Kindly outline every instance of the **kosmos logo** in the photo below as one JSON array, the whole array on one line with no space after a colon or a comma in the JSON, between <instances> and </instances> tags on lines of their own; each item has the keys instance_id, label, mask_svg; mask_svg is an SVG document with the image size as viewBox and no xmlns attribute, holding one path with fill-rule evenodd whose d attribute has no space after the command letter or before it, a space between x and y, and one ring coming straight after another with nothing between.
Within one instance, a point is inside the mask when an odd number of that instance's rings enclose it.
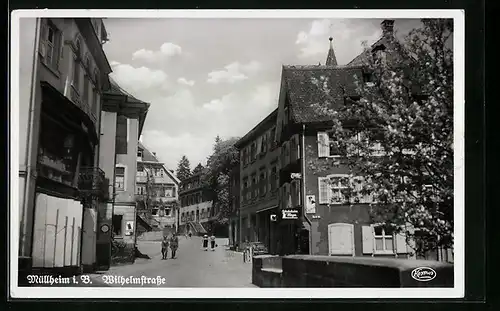
<instances>
[{"instance_id":1,"label":"kosmos logo","mask_svg":"<svg viewBox=\"0 0 500 311\"><path fill-rule=\"evenodd\" d=\"M436 277L437 273L432 268L426 267L420 267L413 270L412 270L411 274L412 278L418 281L424 281L424 282L433 280Z\"/></svg>"}]
</instances>

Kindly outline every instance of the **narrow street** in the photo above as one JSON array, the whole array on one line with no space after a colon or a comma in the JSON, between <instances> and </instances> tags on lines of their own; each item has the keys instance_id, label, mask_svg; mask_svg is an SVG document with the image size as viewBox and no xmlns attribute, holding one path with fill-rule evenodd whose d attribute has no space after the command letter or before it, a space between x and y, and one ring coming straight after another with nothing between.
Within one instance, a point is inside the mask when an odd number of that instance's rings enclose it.
<instances>
[{"instance_id":1,"label":"narrow street","mask_svg":"<svg viewBox=\"0 0 500 311\"><path fill-rule=\"evenodd\" d=\"M134 264L112 267L107 272L91 274L92 286L123 286L103 284L103 276L111 275L125 277L164 277L167 282L160 287L255 287L251 283L251 263L243 263L242 254L226 250L227 239L217 239L218 246L215 251L202 251L200 237L185 238L184 236L179 236L179 248L175 259L162 260L160 242L146 241L139 242L138 246L141 252L148 255L152 259L137 259ZM158 287L157 285L149 284L144 287ZM123 285L127 287L137 287L137 285Z\"/></svg>"}]
</instances>

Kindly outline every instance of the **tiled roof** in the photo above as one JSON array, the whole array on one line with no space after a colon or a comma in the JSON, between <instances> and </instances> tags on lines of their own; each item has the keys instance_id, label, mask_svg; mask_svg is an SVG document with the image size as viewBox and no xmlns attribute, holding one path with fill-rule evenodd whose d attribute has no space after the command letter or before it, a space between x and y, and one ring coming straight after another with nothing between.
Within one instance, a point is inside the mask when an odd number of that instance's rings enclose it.
<instances>
[{"instance_id":1,"label":"tiled roof","mask_svg":"<svg viewBox=\"0 0 500 311\"><path fill-rule=\"evenodd\" d=\"M291 115L295 122L302 123L328 121L331 117L317 109L315 104L323 104L328 103L329 109L334 108L344 102L345 97L356 95L355 77L362 80L362 68L351 66L334 67L317 65L319 66L283 66L283 79L285 79L287 94L289 97L291 108ZM328 89L328 92L323 91Z\"/></svg>"},{"instance_id":2,"label":"tiled roof","mask_svg":"<svg viewBox=\"0 0 500 311\"><path fill-rule=\"evenodd\" d=\"M122 95L127 96L129 101L142 102L144 102L136 98L132 95L120 87L116 81L110 77L111 88L110 89L109 93Z\"/></svg>"},{"instance_id":3,"label":"tiled roof","mask_svg":"<svg viewBox=\"0 0 500 311\"><path fill-rule=\"evenodd\" d=\"M160 162L155 155L150 152L140 141L138 147L138 148L143 151L143 161L154 162Z\"/></svg>"}]
</instances>

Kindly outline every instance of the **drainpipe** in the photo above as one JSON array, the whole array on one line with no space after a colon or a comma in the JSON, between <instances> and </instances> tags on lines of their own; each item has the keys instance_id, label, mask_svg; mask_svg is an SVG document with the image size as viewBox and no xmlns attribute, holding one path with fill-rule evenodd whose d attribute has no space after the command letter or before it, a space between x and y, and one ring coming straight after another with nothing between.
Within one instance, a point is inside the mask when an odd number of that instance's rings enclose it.
<instances>
[{"instance_id":1,"label":"drainpipe","mask_svg":"<svg viewBox=\"0 0 500 311\"><path fill-rule=\"evenodd\" d=\"M302 146L301 151L302 155L301 160L302 158L302 175L302 190L303 196L302 194L303 212L303 217L306 221L308 224L309 228L309 254L312 254L312 224L311 220L307 217L306 210L306 206L307 202L306 197L306 176L305 172L306 168L305 153L305 129L306 127L304 123L302 126Z\"/></svg>"},{"instance_id":2,"label":"drainpipe","mask_svg":"<svg viewBox=\"0 0 500 311\"><path fill-rule=\"evenodd\" d=\"M32 150L31 146L35 137L33 137L35 119L36 117L35 113L36 105L36 92L38 81L39 44L41 33L41 18L37 18L36 21L35 32L34 51L32 69L29 109L28 129L26 153L26 174L24 190L24 198L22 210L21 229L19 255L31 257L31 249L26 242L26 236L28 229L29 196L30 188L29 186L32 178L32 170L36 168L36 161L34 165L31 162L33 152L38 152L38 150Z\"/></svg>"}]
</instances>

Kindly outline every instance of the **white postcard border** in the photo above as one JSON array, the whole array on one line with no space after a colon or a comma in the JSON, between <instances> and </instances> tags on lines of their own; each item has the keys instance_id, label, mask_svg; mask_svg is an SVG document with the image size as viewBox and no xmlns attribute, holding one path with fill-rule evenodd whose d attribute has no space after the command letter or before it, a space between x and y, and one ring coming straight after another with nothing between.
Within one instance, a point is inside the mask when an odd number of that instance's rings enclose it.
<instances>
[{"instance_id":1,"label":"white postcard border","mask_svg":"<svg viewBox=\"0 0 500 311\"><path fill-rule=\"evenodd\" d=\"M178 299L185 298L339 298L345 299L358 298L460 298L464 296L465 240L465 200L465 152L464 148L465 114L465 12L461 10L57 10L14 10L11 15L11 65L10 69L11 83L10 156L10 187L10 293L13 298L170 298ZM19 36L20 18L57 17L91 17L114 18L315 18L394 18L454 18L454 24L454 150L454 196L455 200L454 257L454 288L401 288L393 289L371 288L218 288L117 288L110 287L92 288L56 288L18 287L18 265L19 227L14 224L19 224L19 180L18 176L19 162L18 154L19 146L19 131L18 122L12 122L19 119Z\"/></svg>"}]
</instances>

